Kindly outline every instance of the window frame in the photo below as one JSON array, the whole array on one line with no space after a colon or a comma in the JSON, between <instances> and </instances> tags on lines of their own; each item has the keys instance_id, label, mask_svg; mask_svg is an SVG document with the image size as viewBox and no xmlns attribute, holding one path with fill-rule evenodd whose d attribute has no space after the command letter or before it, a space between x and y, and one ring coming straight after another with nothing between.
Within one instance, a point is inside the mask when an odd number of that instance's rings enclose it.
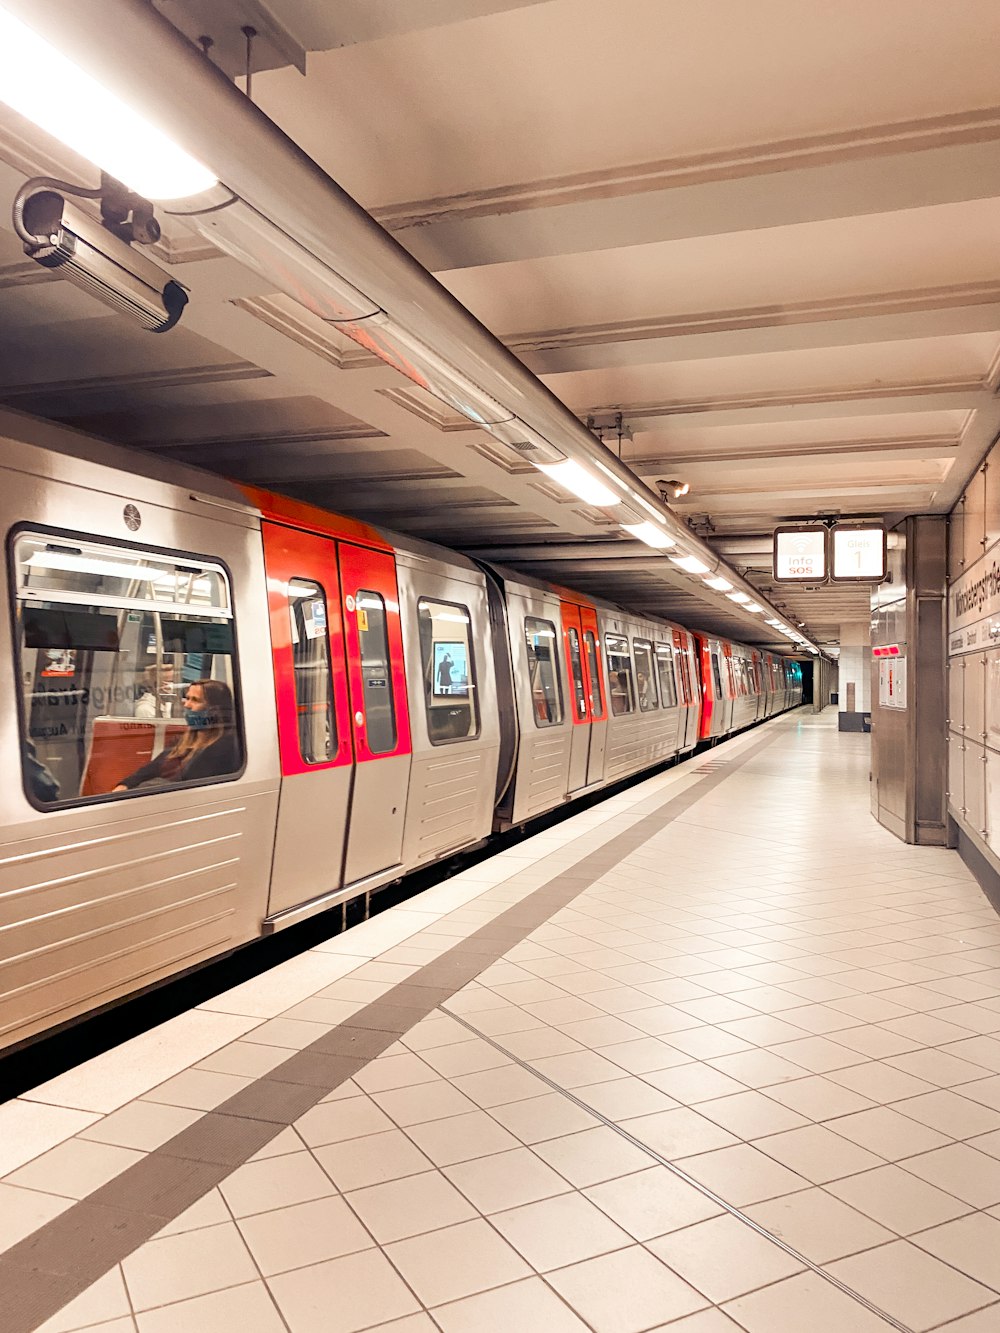
<instances>
[{"instance_id":1,"label":"window frame","mask_svg":"<svg viewBox=\"0 0 1000 1333\"><path fill-rule=\"evenodd\" d=\"M557 628L556 623L526 611L522 618L522 632L529 669L528 679L529 699L535 727L542 730L562 726L566 718L566 714L559 659L561 654L558 646L561 642L561 628ZM530 677L530 663L533 650L529 638L529 623L537 624L552 631L552 642L551 659L555 688L555 695L559 710L559 717L546 721L540 720L534 701L534 694Z\"/></svg>"},{"instance_id":2,"label":"window frame","mask_svg":"<svg viewBox=\"0 0 1000 1333\"><path fill-rule=\"evenodd\" d=\"M583 627L583 648L585 655L587 676L591 687L589 698L589 708L592 721L606 721L606 704L602 689L600 662L600 640L598 632L591 627ZM597 707L595 709L595 690Z\"/></svg>"},{"instance_id":3,"label":"window frame","mask_svg":"<svg viewBox=\"0 0 1000 1333\"><path fill-rule=\"evenodd\" d=\"M476 668L473 627L473 612L470 606L443 600L428 594L418 592L416 596L416 620L422 679L428 664L424 661L423 644L420 634L422 605L432 605L460 612L464 612L466 616L468 657L469 661L469 694L467 698L476 728L465 736L435 739L431 734L430 723L430 699L424 686L423 690L426 732L429 743L435 747L465 743L480 739L482 732L482 724Z\"/></svg>"},{"instance_id":4,"label":"window frame","mask_svg":"<svg viewBox=\"0 0 1000 1333\"><path fill-rule=\"evenodd\" d=\"M637 705L635 681L635 671L628 638L624 635L615 633L609 635L606 631L603 636L609 684L608 696L611 714L617 717L631 716L638 711ZM628 687L627 694L628 708L617 710L613 704L617 696L610 686L614 671L618 669L611 666L612 640L624 645L625 652L614 648L615 657L627 659L628 665L627 683Z\"/></svg>"},{"instance_id":5,"label":"window frame","mask_svg":"<svg viewBox=\"0 0 1000 1333\"><path fill-rule=\"evenodd\" d=\"M649 713L660 710L661 704L660 694L658 685L654 650L652 640L640 637L633 636L631 641L633 662L635 667L636 682L635 693L639 713ZM649 669L649 679L652 690L653 702L646 707L643 703L638 684L639 669L638 660L638 654L640 649L648 655Z\"/></svg>"},{"instance_id":6,"label":"window frame","mask_svg":"<svg viewBox=\"0 0 1000 1333\"><path fill-rule=\"evenodd\" d=\"M389 634L388 607L385 595L377 589L361 587L353 593L356 610L366 612L373 608L362 605L362 597L379 599L382 620L386 690L392 727L392 743L386 749L376 749L371 740L367 694L363 693L361 704L364 715L364 742L371 756L376 759L395 755L399 748L400 736L394 685L392 647ZM358 668L363 691L367 690L369 684L365 675L363 635L371 632L367 626L363 629L358 621Z\"/></svg>"},{"instance_id":7,"label":"window frame","mask_svg":"<svg viewBox=\"0 0 1000 1333\"><path fill-rule=\"evenodd\" d=\"M311 771L336 764L340 746L333 673L333 657L330 639L329 597L324 583L316 578L299 575L293 575L286 582L286 600L291 621L293 610L291 591L296 583L310 585L319 592L323 602L325 620L323 637L325 644L327 717L330 736L331 752L322 759L308 759L302 751L302 733L300 727L296 728L300 761ZM298 722L298 711L301 703L298 690L299 668L295 660L296 641L293 637L290 644L291 650L292 684L296 710L296 722Z\"/></svg>"},{"instance_id":8,"label":"window frame","mask_svg":"<svg viewBox=\"0 0 1000 1333\"><path fill-rule=\"evenodd\" d=\"M678 696L677 683L674 660L675 654L673 645L668 643L664 640L655 641L653 646L658 678L661 706L664 710L678 707ZM668 677L671 698L669 702L664 699L664 669L661 665L661 660L667 664L665 669L669 672ZM660 649L666 650L661 654Z\"/></svg>"},{"instance_id":9,"label":"window frame","mask_svg":"<svg viewBox=\"0 0 1000 1333\"><path fill-rule=\"evenodd\" d=\"M10 627L15 675L13 695L17 714L17 735L20 754L19 770L21 792L31 807L42 814L57 814L65 810L182 792L241 780L247 769L247 743L240 662L239 629L232 569L223 557L163 546L155 546L103 534L54 526L22 519L7 530L5 545L7 568L8 622ZM231 773L183 781L157 788L142 788L62 799L49 803L39 801L28 788L23 760L26 744L32 739L27 732L23 688L25 665L18 609L22 603L18 596L15 549L18 538L25 535L35 535L67 542L96 543L134 554L164 558L179 564L198 562L216 567L226 578L233 640L232 665L233 720L240 756L240 766ZM135 609L153 610L157 604L150 601Z\"/></svg>"}]
</instances>

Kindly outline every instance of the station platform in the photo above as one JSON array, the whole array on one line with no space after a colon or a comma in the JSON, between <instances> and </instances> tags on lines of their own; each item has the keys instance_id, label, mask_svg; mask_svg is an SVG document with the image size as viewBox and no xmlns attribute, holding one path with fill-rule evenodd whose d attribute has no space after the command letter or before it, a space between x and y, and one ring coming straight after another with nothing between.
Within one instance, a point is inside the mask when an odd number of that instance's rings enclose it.
<instances>
[{"instance_id":1,"label":"station platform","mask_svg":"<svg viewBox=\"0 0 1000 1333\"><path fill-rule=\"evenodd\" d=\"M902 845L870 817L868 736L837 732L837 713L797 710L610 799L0 1107L0 1276L6 1333L341 1333L374 1328L402 1333L572 1333L759 1333L996 1332L1000 1327L1000 921L955 852Z\"/></svg>"}]
</instances>

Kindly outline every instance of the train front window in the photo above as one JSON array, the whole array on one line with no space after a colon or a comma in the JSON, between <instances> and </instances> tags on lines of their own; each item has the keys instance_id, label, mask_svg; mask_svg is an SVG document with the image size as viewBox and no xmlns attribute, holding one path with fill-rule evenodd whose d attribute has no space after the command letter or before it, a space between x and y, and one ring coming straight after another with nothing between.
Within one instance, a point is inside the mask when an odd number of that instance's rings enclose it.
<instances>
[{"instance_id":1,"label":"train front window","mask_svg":"<svg viewBox=\"0 0 1000 1333\"><path fill-rule=\"evenodd\" d=\"M556 649L557 637L554 624L549 621L527 616L524 623L530 688L535 726L544 727L561 724L563 716L562 699Z\"/></svg>"},{"instance_id":2,"label":"train front window","mask_svg":"<svg viewBox=\"0 0 1000 1333\"><path fill-rule=\"evenodd\" d=\"M323 587L311 580L291 579L288 585L290 628L293 657L297 720L300 756L306 764L328 763L336 755L337 743L330 660L326 596Z\"/></svg>"},{"instance_id":3,"label":"train front window","mask_svg":"<svg viewBox=\"0 0 1000 1333\"><path fill-rule=\"evenodd\" d=\"M635 712L635 698L632 665L627 638L616 635L605 635L605 644L608 666L609 692L612 713L618 716Z\"/></svg>"},{"instance_id":4,"label":"train front window","mask_svg":"<svg viewBox=\"0 0 1000 1333\"><path fill-rule=\"evenodd\" d=\"M428 738L435 745L476 738L480 730L474 656L472 648L470 611L464 605L443 603L421 598L417 608Z\"/></svg>"},{"instance_id":5,"label":"train front window","mask_svg":"<svg viewBox=\"0 0 1000 1333\"><path fill-rule=\"evenodd\" d=\"M655 649L657 670L659 679L662 704L663 708L671 708L677 705L677 696L673 662L673 654L671 646L662 642L656 642Z\"/></svg>"},{"instance_id":6,"label":"train front window","mask_svg":"<svg viewBox=\"0 0 1000 1333\"><path fill-rule=\"evenodd\" d=\"M374 754L391 753L396 747L397 735L385 605L384 599L376 592L361 590L356 593L356 608L361 660L361 670L364 695L363 706L368 749Z\"/></svg>"},{"instance_id":7,"label":"train front window","mask_svg":"<svg viewBox=\"0 0 1000 1333\"><path fill-rule=\"evenodd\" d=\"M25 792L34 804L47 807L114 794L158 790L197 781L235 776L242 770L243 758L236 694L234 625L227 573L216 562L129 549L105 542L22 532L13 541L16 635L19 648L18 683L22 724L22 767Z\"/></svg>"},{"instance_id":8,"label":"train front window","mask_svg":"<svg viewBox=\"0 0 1000 1333\"><path fill-rule=\"evenodd\" d=\"M644 712L655 710L658 706L656 683L654 674L652 645L648 640L633 639L636 675L637 693L640 710Z\"/></svg>"}]
</instances>

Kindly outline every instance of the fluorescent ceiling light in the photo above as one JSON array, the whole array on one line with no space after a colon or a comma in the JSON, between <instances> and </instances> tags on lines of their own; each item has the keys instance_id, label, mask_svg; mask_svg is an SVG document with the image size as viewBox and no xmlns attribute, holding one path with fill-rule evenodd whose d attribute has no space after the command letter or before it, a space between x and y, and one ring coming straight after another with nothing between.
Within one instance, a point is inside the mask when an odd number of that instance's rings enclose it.
<instances>
[{"instance_id":1,"label":"fluorescent ceiling light","mask_svg":"<svg viewBox=\"0 0 1000 1333\"><path fill-rule=\"evenodd\" d=\"M764 608L758 603L750 600L745 606L745 610L755 614L763 612Z\"/></svg>"},{"instance_id":2,"label":"fluorescent ceiling light","mask_svg":"<svg viewBox=\"0 0 1000 1333\"><path fill-rule=\"evenodd\" d=\"M704 580L705 584L717 591L724 592L730 591L733 587L732 583L722 577L717 576L706 578Z\"/></svg>"},{"instance_id":3,"label":"fluorescent ceiling light","mask_svg":"<svg viewBox=\"0 0 1000 1333\"><path fill-rule=\"evenodd\" d=\"M781 622L774 618L766 618L766 624L776 627L780 627Z\"/></svg>"},{"instance_id":4,"label":"fluorescent ceiling light","mask_svg":"<svg viewBox=\"0 0 1000 1333\"><path fill-rule=\"evenodd\" d=\"M567 490L589 504L601 507L608 507L621 503L622 497L607 486L587 469L573 459L566 458L554 463L536 463L536 467Z\"/></svg>"},{"instance_id":5,"label":"fluorescent ceiling light","mask_svg":"<svg viewBox=\"0 0 1000 1333\"><path fill-rule=\"evenodd\" d=\"M730 600L732 600L737 603L748 603L751 599L747 594L740 591L727 594Z\"/></svg>"},{"instance_id":6,"label":"fluorescent ceiling light","mask_svg":"<svg viewBox=\"0 0 1000 1333\"><path fill-rule=\"evenodd\" d=\"M668 549L676 546L675 540L655 524L649 521L645 521L635 524L622 524L623 529L636 538L657 549Z\"/></svg>"},{"instance_id":7,"label":"fluorescent ceiling light","mask_svg":"<svg viewBox=\"0 0 1000 1333\"><path fill-rule=\"evenodd\" d=\"M142 565L132 565L69 552L55 551L35 551L25 563L33 568L90 574L97 576L135 581L158 582L164 575L164 569Z\"/></svg>"},{"instance_id":8,"label":"fluorescent ceiling light","mask_svg":"<svg viewBox=\"0 0 1000 1333\"><path fill-rule=\"evenodd\" d=\"M217 183L214 175L90 75L5 10L0 7L0 101L145 198L169 201L202 193Z\"/></svg>"},{"instance_id":9,"label":"fluorescent ceiling light","mask_svg":"<svg viewBox=\"0 0 1000 1333\"><path fill-rule=\"evenodd\" d=\"M694 574L704 574L708 573L710 567L697 557L692 555L685 556L671 556L670 558L673 563L685 571Z\"/></svg>"}]
</instances>

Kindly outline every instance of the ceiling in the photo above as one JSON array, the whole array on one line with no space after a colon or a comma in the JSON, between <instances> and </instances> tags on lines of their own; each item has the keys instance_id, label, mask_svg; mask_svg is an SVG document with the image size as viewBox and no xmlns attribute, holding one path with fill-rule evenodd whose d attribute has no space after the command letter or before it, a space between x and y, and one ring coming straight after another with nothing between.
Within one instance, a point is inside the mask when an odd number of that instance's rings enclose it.
<instances>
[{"instance_id":1,"label":"ceiling","mask_svg":"<svg viewBox=\"0 0 1000 1333\"><path fill-rule=\"evenodd\" d=\"M236 68L241 22L259 27L252 99L352 195L649 484L677 478L691 490L670 505L821 646L835 652L841 625L868 620L868 587L776 587L769 576L774 525L815 517L947 512L1000 428L1000 89L994 1L840 0L836 6L790 0L718 0L710 6L639 0L267 0L154 0L189 36L214 35L216 58ZM10 198L27 175L53 171L92 183L93 170L0 106L0 394L0 401L160 455L183 459L696 626L779 647L769 627L682 573L395 372L170 218L157 256L192 293L179 328L149 336L25 258L10 228Z\"/></svg>"}]
</instances>

